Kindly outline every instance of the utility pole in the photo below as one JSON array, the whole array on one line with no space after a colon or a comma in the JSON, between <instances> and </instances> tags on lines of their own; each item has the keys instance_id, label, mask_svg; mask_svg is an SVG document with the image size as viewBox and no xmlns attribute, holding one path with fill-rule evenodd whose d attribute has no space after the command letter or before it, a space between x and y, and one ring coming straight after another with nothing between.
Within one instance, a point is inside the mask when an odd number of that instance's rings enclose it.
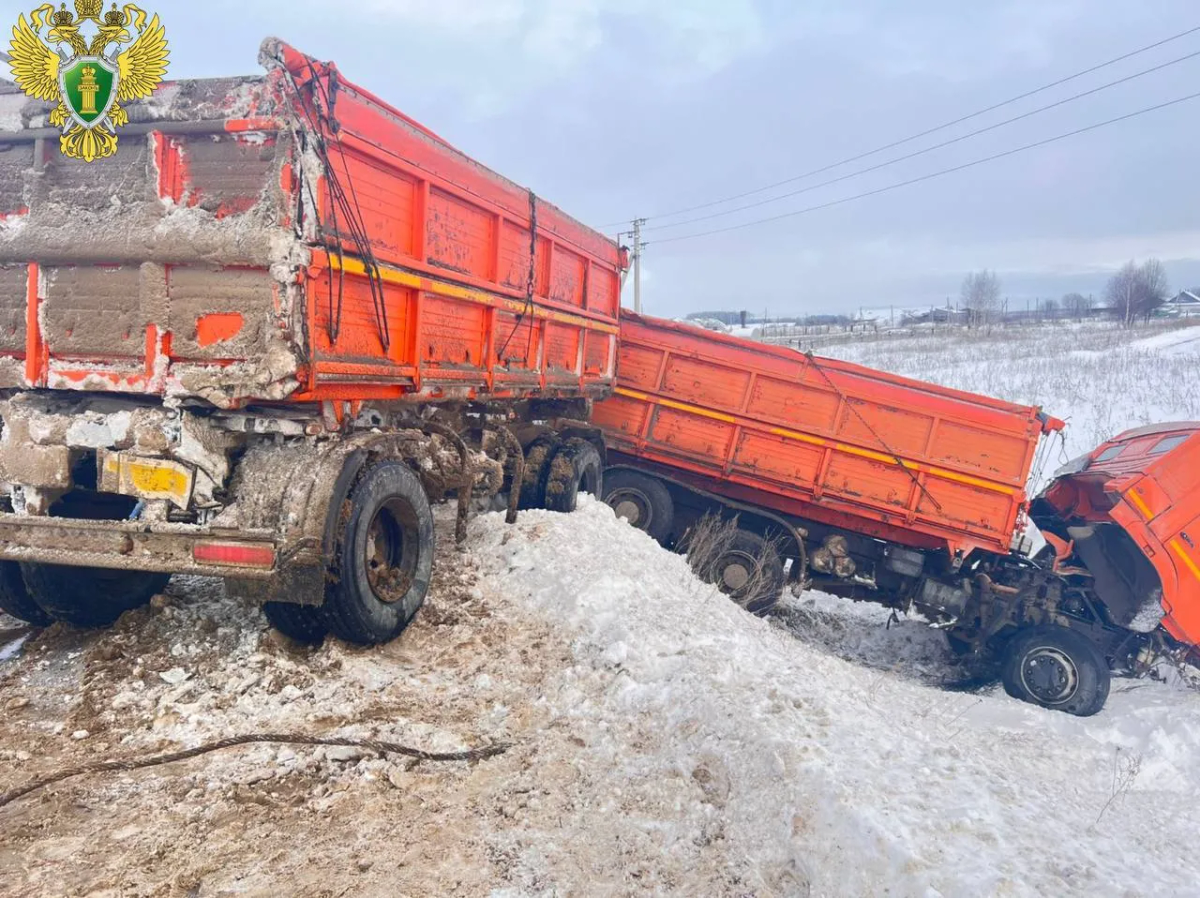
<instances>
[{"instance_id":1,"label":"utility pole","mask_svg":"<svg viewBox=\"0 0 1200 898\"><path fill-rule=\"evenodd\" d=\"M633 232L634 252L633 256L634 270L634 311L639 314L642 310L641 301L641 263L644 246L641 237L641 227L646 223L644 217L633 220Z\"/></svg>"}]
</instances>

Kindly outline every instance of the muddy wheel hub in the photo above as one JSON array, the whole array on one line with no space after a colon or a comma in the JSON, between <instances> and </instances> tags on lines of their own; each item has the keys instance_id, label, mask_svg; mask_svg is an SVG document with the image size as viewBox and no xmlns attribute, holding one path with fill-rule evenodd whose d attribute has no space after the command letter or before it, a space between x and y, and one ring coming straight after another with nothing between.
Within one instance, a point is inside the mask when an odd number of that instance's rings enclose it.
<instances>
[{"instance_id":1,"label":"muddy wheel hub","mask_svg":"<svg viewBox=\"0 0 1200 898\"><path fill-rule=\"evenodd\" d=\"M622 493L616 500L613 506L616 516L625 519L630 524L636 527L642 528L647 517L644 503L640 502L637 497Z\"/></svg>"},{"instance_id":2,"label":"muddy wheel hub","mask_svg":"<svg viewBox=\"0 0 1200 898\"><path fill-rule=\"evenodd\" d=\"M406 536L403 518L389 502L377 511L368 529L364 547L364 560L367 579L372 591L379 600L389 604L402 600L411 588L412 582L411 572L405 561Z\"/></svg>"},{"instance_id":3,"label":"muddy wheel hub","mask_svg":"<svg viewBox=\"0 0 1200 898\"><path fill-rule=\"evenodd\" d=\"M745 589L751 580L753 565L750 560L739 556L725 560L721 573L721 586L724 591L736 595Z\"/></svg>"}]
</instances>

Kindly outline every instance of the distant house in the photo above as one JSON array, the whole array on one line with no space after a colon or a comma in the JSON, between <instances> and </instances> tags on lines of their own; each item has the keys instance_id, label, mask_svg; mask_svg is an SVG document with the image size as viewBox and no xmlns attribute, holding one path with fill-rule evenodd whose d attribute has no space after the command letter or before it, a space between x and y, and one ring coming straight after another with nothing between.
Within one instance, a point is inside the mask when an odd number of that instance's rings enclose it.
<instances>
[{"instance_id":1,"label":"distant house","mask_svg":"<svg viewBox=\"0 0 1200 898\"><path fill-rule=\"evenodd\" d=\"M1163 303L1156 311L1157 314L1168 317L1200 317L1200 291L1182 290L1179 294Z\"/></svg>"},{"instance_id":2,"label":"distant house","mask_svg":"<svg viewBox=\"0 0 1200 898\"><path fill-rule=\"evenodd\" d=\"M969 311L944 307L934 307L927 310L911 310L903 313L901 321L902 326L912 326L924 324L966 324L969 318Z\"/></svg>"}]
</instances>

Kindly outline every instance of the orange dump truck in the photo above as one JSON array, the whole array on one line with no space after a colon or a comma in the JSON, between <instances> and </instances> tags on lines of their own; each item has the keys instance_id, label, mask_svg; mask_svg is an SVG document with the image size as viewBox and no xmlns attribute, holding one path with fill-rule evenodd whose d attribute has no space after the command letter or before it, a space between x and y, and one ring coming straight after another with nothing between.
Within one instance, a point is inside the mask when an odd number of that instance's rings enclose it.
<instances>
[{"instance_id":1,"label":"orange dump truck","mask_svg":"<svg viewBox=\"0 0 1200 898\"><path fill-rule=\"evenodd\" d=\"M1200 613L1171 604L1177 577L1187 576L1186 593L1194 604L1200 559L1183 527L1199 530L1200 466L1184 458L1180 428L1138 438L1141 446L1170 448L1156 463L1128 448L1126 478L1113 483L1109 459L1080 484L1065 474L1033 507L1044 536L1038 553L1026 486L1044 438L1064 425L1035 409L653 318L627 314L622 317L617 388L594 412L609 447L603 495L617 513L669 546L693 540L714 517L736 518L737 530L721 535L706 573L725 590L757 612L773 605L787 579L833 593L921 611L960 651L997 653L1010 694L1079 715L1098 712L1108 695L1109 671L1142 669L1178 639L1194 643L1200 635ZM1162 597L1172 612L1161 631Z\"/></svg>"},{"instance_id":2,"label":"orange dump truck","mask_svg":"<svg viewBox=\"0 0 1200 898\"><path fill-rule=\"evenodd\" d=\"M470 498L532 481L533 503L569 508L579 488L597 488L604 444L578 423L613 384L623 252L615 243L460 152L389 104L344 79L336 68L270 39L261 47L265 76L166 83L147 101L130 103L115 153L89 164L60 154L57 129L42 126L52 106L10 91L0 94L0 478L0 607L29 621L101 625L149 598L175 572L222 576L263 601L275 625L301 638L319 639L327 630L362 644L391 639L417 611L428 585L434 549L430 503L457 492L464 515Z\"/></svg>"}]
</instances>

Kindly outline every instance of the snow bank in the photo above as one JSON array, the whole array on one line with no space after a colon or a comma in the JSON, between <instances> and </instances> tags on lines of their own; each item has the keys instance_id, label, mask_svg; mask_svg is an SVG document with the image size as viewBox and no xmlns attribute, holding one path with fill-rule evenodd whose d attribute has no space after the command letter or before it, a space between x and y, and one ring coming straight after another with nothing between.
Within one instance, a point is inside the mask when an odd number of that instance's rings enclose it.
<instances>
[{"instance_id":1,"label":"snow bank","mask_svg":"<svg viewBox=\"0 0 1200 898\"><path fill-rule=\"evenodd\" d=\"M1200 696L1158 684L1118 683L1106 712L1087 721L1017 703L1001 694L954 695L843 661L745 613L692 576L684 562L616 519L607 507L589 501L573 516L527 511L514 529L492 514L473 523L473 546L486 591L509 596L515 608L548 622L570 640L571 656L543 698L555 718L581 739L577 768L606 784L607 798L558 820L560 825L516 838L523 863L553 882L566 882L573 855L652 840L665 867L697 870L698 877L677 884L685 895L724 893L722 884L701 878L714 852L741 889L767 894L857 895L948 895L1183 894L1193 890L1194 798L1200 781ZM1132 780L1129 790L1114 795L1114 773Z\"/></svg>"}]
</instances>

